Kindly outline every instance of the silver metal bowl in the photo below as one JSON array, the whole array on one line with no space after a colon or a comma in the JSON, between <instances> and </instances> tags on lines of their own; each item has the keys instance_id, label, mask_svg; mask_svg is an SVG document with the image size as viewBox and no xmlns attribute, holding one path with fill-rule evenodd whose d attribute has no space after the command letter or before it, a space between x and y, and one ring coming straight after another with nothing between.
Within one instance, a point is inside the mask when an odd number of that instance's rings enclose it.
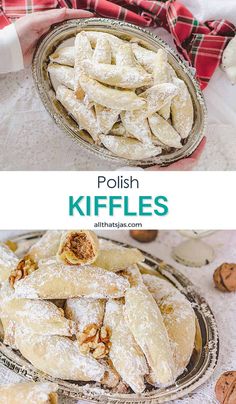
<instances>
[{"instance_id":1,"label":"silver metal bowl","mask_svg":"<svg viewBox=\"0 0 236 404\"><path fill-rule=\"evenodd\" d=\"M92 18L67 21L55 26L41 41L36 50L33 61L32 68L35 83L42 101L45 107L57 124L60 127L68 134L78 141L79 144L88 150L94 152L102 158L118 162L122 165L136 166L167 165L192 154L199 144L203 137L206 127L207 114L204 99L198 83L193 73L193 69L188 66L172 48L161 39L155 35L137 26L116 20L100 18ZM56 99L53 87L47 72L47 66L49 62L49 55L61 44L74 38L77 33L83 30L90 30L106 32L117 36L126 40L135 39L141 45L151 50L156 51L160 48L164 49L167 53L169 62L172 66L180 78L185 81L192 98L194 109L194 122L192 130L184 146L180 149L153 157L140 160L131 160L115 156L111 152L101 145L96 145L88 134L84 130L79 130L78 126L62 106Z\"/></svg>"},{"instance_id":2,"label":"silver metal bowl","mask_svg":"<svg viewBox=\"0 0 236 404\"><path fill-rule=\"evenodd\" d=\"M49 381L58 383L60 393L72 398L92 401L105 404L126 404L130 403L143 404L148 404L161 403L183 397L192 392L201 385L212 375L217 363L219 352L219 340L217 328L215 320L210 308L204 299L196 291L192 283L176 269L164 263L159 259L143 251L142 252L146 258L140 269L144 272L154 274L167 280L173 284L176 288L182 292L191 303L195 312L197 329L195 340L195 347L191 358L186 370L177 380L174 384L166 388L162 388L158 389L150 386L147 391L141 395L131 394L122 394L114 393L98 388L95 383L71 382L53 378L38 370L27 361L18 351L14 351L5 345L0 340L0 363L26 379L37 381ZM18 250L19 255L23 255L28 249L32 243L36 242L43 232L32 232L15 238L14 240L18 245ZM120 243L112 241L117 244L127 246L126 244Z\"/></svg>"}]
</instances>

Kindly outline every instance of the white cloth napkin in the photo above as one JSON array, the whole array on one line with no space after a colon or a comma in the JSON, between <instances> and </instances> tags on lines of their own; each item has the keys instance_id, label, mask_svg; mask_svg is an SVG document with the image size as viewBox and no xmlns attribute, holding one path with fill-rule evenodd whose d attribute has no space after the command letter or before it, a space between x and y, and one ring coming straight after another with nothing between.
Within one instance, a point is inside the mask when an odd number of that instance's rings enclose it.
<instances>
[{"instance_id":1,"label":"white cloth napkin","mask_svg":"<svg viewBox=\"0 0 236 404\"><path fill-rule=\"evenodd\" d=\"M236 25L236 4L235 0L224 0L226 1L218 0L180 0L193 14L196 18L202 21L214 19L227 19Z\"/></svg>"}]
</instances>

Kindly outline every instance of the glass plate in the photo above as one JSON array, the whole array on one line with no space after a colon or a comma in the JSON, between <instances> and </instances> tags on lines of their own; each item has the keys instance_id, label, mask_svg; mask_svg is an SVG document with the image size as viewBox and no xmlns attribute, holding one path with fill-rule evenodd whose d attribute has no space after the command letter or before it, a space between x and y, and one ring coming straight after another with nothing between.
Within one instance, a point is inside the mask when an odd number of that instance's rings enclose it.
<instances>
[{"instance_id":1,"label":"glass plate","mask_svg":"<svg viewBox=\"0 0 236 404\"><path fill-rule=\"evenodd\" d=\"M201 385L212 375L217 363L219 352L219 341L217 328L215 320L210 308L204 299L198 293L191 282L177 270L159 259L141 250L146 259L140 267L143 272L154 274L167 280L183 293L191 303L195 312L197 328L194 350L186 371L180 376L174 384L166 388L155 388L151 386L141 395L112 393L101 388L96 383L72 382L53 378L38 370L27 361L18 351L14 351L5 345L0 341L0 363L26 379L37 381L49 381L58 383L60 393L72 398L79 399L88 400L105 404L125 404L132 403L141 404L161 403L183 397L192 392ZM16 237L13 241L17 242L18 246L17 254L21 256L26 252L32 243L36 242L43 232L32 232ZM111 240L116 244L132 247L123 243Z\"/></svg>"},{"instance_id":2,"label":"glass plate","mask_svg":"<svg viewBox=\"0 0 236 404\"><path fill-rule=\"evenodd\" d=\"M199 144L203 137L206 127L207 114L204 99L198 83L194 75L193 69L167 44L161 39L152 33L132 24L110 19L98 18L72 20L61 23L50 30L50 31L40 42L35 52L32 67L33 76L37 90L45 107L58 126L66 133L70 135L82 146L98 155L102 158L111 160L117 162L123 166L148 166L156 164L161 165L167 165L192 154ZM194 110L194 122L192 130L185 145L180 149L154 157L141 160L131 160L115 156L111 152L101 145L96 145L86 131L80 130L75 122L55 97L55 93L51 82L47 72L47 66L49 62L49 55L53 53L57 47L65 41L69 43L80 30L93 30L105 32L115 35L127 40L133 39L148 49L156 51L160 48L165 50L168 55L168 60L181 79L184 80L190 92L192 98Z\"/></svg>"}]
</instances>

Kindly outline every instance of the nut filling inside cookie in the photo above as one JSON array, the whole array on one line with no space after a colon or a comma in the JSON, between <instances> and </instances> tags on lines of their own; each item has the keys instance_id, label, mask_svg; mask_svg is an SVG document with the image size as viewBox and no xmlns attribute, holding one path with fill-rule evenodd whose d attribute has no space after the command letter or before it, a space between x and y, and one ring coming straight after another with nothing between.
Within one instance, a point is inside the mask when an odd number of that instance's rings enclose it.
<instances>
[{"instance_id":1,"label":"nut filling inside cookie","mask_svg":"<svg viewBox=\"0 0 236 404\"><path fill-rule=\"evenodd\" d=\"M94 255L94 250L92 245L85 234L72 233L64 245L62 253L72 252L76 257L82 260L85 260L93 257Z\"/></svg>"}]
</instances>

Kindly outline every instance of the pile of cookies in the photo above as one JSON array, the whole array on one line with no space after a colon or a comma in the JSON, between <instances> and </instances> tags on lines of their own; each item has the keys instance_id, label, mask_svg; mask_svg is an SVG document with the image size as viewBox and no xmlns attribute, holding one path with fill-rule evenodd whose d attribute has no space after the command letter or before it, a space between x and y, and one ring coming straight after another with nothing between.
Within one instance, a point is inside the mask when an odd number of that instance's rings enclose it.
<instances>
[{"instance_id":1,"label":"pile of cookies","mask_svg":"<svg viewBox=\"0 0 236 404\"><path fill-rule=\"evenodd\" d=\"M11 384L0 386L0 404L58 404L58 397L57 393L58 387L56 384L52 383L30 382L31 383L25 383Z\"/></svg>"},{"instance_id":2,"label":"pile of cookies","mask_svg":"<svg viewBox=\"0 0 236 404\"><path fill-rule=\"evenodd\" d=\"M0 316L3 329L3 339L5 344L18 351L36 368L55 378L84 382L97 382L106 389L116 392L142 394L149 384L156 387L171 386L186 369L193 351L196 331L195 324L195 315L190 303L183 294L167 281L155 275L140 273L141 263L145 258L137 248L126 248L105 240L98 240L96 234L90 231L76 230L74 231L48 231L35 243L21 259L6 245L0 245Z\"/></svg>"},{"instance_id":3,"label":"pile of cookies","mask_svg":"<svg viewBox=\"0 0 236 404\"><path fill-rule=\"evenodd\" d=\"M181 148L190 134L193 124L194 117L192 100L185 82L178 77L175 71L168 61L167 53L163 49L159 49L156 53L145 48L134 41L127 41L109 33L94 31L82 31L75 36L74 46L67 47L59 46L54 53L50 55L50 62L48 66L48 73L56 93L56 97L70 115L77 123L80 129L87 131L96 144L101 144L115 155L121 157L134 160L144 159L173 151Z\"/></svg>"}]
</instances>

